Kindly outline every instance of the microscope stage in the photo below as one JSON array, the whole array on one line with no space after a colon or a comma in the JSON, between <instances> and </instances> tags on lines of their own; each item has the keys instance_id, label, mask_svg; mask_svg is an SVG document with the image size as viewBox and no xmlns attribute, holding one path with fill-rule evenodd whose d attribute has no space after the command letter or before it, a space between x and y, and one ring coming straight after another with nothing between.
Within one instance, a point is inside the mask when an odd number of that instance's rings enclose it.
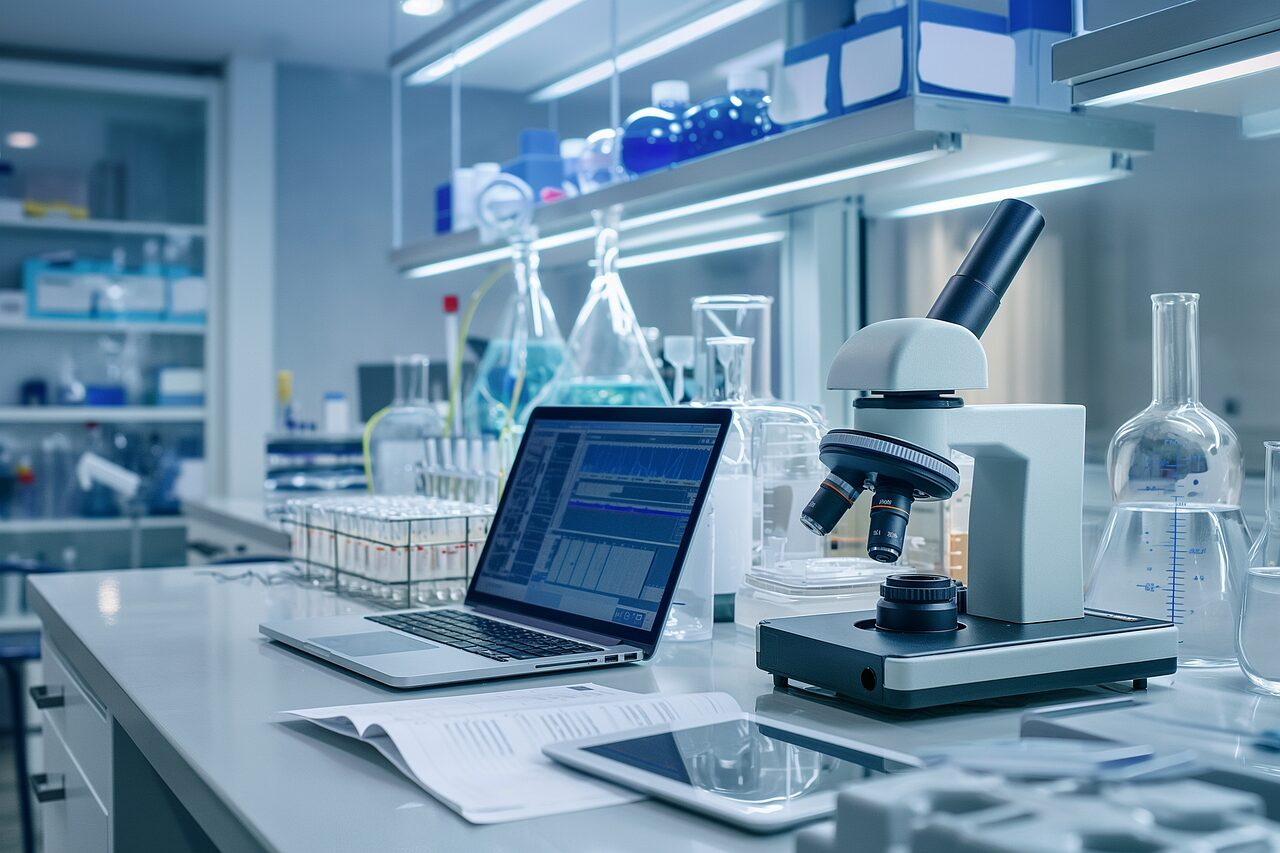
<instances>
[{"instance_id":1,"label":"microscope stage","mask_svg":"<svg viewBox=\"0 0 1280 853\"><path fill-rule=\"evenodd\" d=\"M1009 623L965 614L960 616L961 630L943 633L894 633L875 629L875 611L766 619L757 628L757 666L774 675L775 685L784 688L791 680L832 691L846 700L882 707L909 709L1128 680L1139 681L1176 671L1177 629L1171 623L1117 614L1089 613L1078 619L1028 624Z\"/></svg>"}]
</instances>

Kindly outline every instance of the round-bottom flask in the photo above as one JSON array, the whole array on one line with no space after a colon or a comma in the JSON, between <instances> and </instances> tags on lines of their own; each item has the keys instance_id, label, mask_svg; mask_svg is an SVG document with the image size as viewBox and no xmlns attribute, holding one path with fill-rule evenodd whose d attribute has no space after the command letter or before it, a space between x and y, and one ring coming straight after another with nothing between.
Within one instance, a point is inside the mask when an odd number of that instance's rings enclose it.
<instances>
[{"instance_id":1,"label":"round-bottom flask","mask_svg":"<svg viewBox=\"0 0 1280 853\"><path fill-rule=\"evenodd\" d=\"M1228 666L1236 664L1234 628L1250 540L1239 502L1244 472L1240 443L1229 425L1199 402L1198 293L1153 294L1153 402L1119 429L1109 445L1108 464L1114 501L1086 593L1086 607L1170 621L1179 628L1179 664L1183 666Z\"/></svg>"}]
</instances>

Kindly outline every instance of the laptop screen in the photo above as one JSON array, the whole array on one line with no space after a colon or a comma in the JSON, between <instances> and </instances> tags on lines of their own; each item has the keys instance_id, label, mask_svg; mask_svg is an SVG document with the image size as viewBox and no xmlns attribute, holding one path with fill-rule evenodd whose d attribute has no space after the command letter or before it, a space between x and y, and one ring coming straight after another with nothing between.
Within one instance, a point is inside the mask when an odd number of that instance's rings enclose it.
<instances>
[{"instance_id":1,"label":"laptop screen","mask_svg":"<svg viewBox=\"0 0 1280 853\"><path fill-rule=\"evenodd\" d=\"M621 409L541 409L530 422L468 595L468 604L493 603L528 614L627 639L657 639L692 532L691 525L704 497L728 424L725 410Z\"/></svg>"}]
</instances>

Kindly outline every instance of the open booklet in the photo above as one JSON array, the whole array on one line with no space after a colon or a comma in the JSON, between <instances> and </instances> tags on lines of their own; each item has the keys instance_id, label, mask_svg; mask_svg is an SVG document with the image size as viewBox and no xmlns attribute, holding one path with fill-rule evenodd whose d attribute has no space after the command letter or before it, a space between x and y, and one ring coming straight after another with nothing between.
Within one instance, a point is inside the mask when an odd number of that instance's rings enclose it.
<instances>
[{"instance_id":1,"label":"open booklet","mask_svg":"<svg viewBox=\"0 0 1280 853\"><path fill-rule=\"evenodd\" d=\"M287 711L285 715L308 720L329 730L370 743L409 778L472 823L495 823L631 802L641 799L642 795L560 766L541 754L543 745L670 722L694 722L742 711L733 698L723 693L667 695L636 694L593 684L578 684L492 693Z\"/></svg>"}]
</instances>

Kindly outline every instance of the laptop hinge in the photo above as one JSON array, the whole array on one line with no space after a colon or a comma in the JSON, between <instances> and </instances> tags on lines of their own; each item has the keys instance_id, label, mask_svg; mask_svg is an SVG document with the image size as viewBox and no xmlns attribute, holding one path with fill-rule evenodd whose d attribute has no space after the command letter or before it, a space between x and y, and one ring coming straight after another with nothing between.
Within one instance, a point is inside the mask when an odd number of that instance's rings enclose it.
<instances>
[{"instance_id":1,"label":"laptop hinge","mask_svg":"<svg viewBox=\"0 0 1280 853\"><path fill-rule=\"evenodd\" d=\"M533 628L565 635L601 646L634 645L639 648L637 644L629 643L618 638L574 628L549 620L539 619L522 614L515 613L498 608L480 605L469 605L470 608L482 614L515 622Z\"/></svg>"}]
</instances>

